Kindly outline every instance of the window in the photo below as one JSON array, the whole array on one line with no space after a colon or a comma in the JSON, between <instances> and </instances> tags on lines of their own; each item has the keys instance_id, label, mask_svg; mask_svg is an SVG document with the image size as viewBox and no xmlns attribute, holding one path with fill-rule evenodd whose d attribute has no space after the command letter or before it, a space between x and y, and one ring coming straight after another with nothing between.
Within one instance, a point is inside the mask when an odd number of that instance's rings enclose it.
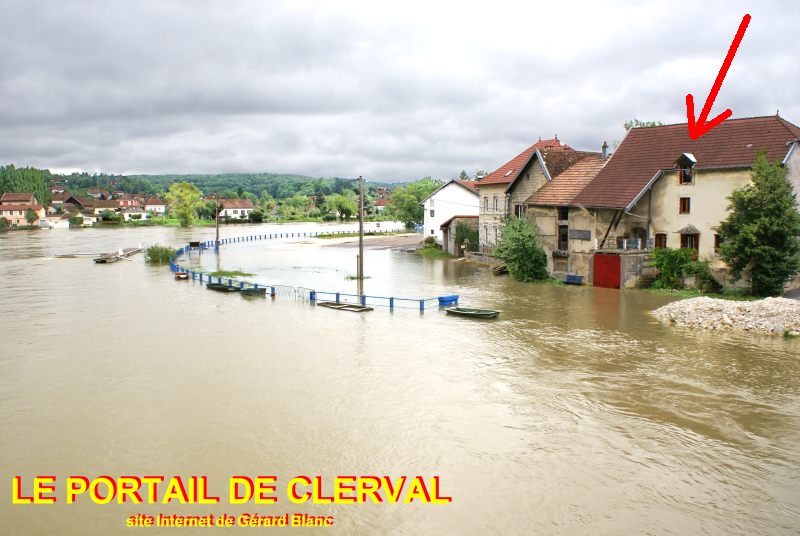
<instances>
[{"instance_id":1,"label":"window","mask_svg":"<svg viewBox=\"0 0 800 536\"><path fill-rule=\"evenodd\" d=\"M657 233L655 236L655 244L654 244L656 249L665 249L667 246L667 233Z\"/></svg>"},{"instance_id":2,"label":"window","mask_svg":"<svg viewBox=\"0 0 800 536\"><path fill-rule=\"evenodd\" d=\"M434 235L434 229L431 229L430 232L431 235Z\"/></svg>"},{"instance_id":3,"label":"window","mask_svg":"<svg viewBox=\"0 0 800 536\"><path fill-rule=\"evenodd\" d=\"M434 211L432 208L429 212L429 215L432 219L434 216Z\"/></svg>"},{"instance_id":4,"label":"window","mask_svg":"<svg viewBox=\"0 0 800 536\"><path fill-rule=\"evenodd\" d=\"M563 208L558 208L558 220L563 221L568 220L569 208L565 207L561 207Z\"/></svg>"},{"instance_id":5,"label":"window","mask_svg":"<svg viewBox=\"0 0 800 536\"><path fill-rule=\"evenodd\" d=\"M498 240L498 227L496 226L494 226L494 240L496 244Z\"/></svg>"},{"instance_id":6,"label":"window","mask_svg":"<svg viewBox=\"0 0 800 536\"><path fill-rule=\"evenodd\" d=\"M679 200L679 214L689 214L691 207L691 199L688 197L681 197Z\"/></svg>"},{"instance_id":7,"label":"window","mask_svg":"<svg viewBox=\"0 0 800 536\"><path fill-rule=\"evenodd\" d=\"M488 225L484 225L484 241L487 242L489 238Z\"/></svg>"},{"instance_id":8,"label":"window","mask_svg":"<svg viewBox=\"0 0 800 536\"><path fill-rule=\"evenodd\" d=\"M719 249L723 241L722 237L718 234L714 234L714 252L717 253L719 252Z\"/></svg>"},{"instance_id":9,"label":"window","mask_svg":"<svg viewBox=\"0 0 800 536\"><path fill-rule=\"evenodd\" d=\"M524 205L520 204L515 204L514 211L515 215L518 219L522 219L524 215Z\"/></svg>"},{"instance_id":10,"label":"window","mask_svg":"<svg viewBox=\"0 0 800 536\"><path fill-rule=\"evenodd\" d=\"M568 225L559 225L558 230L558 249L565 251L569 249L568 238Z\"/></svg>"},{"instance_id":11,"label":"window","mask_svg":"<svg viewBox=\"0 0 800 536\"><path fill-rule=\"evenodd\" d=\"M682 185L693 184L693 168L686 166L687 167L681 166L679 169L679 183Z\"/></svg>"},{"instance_id":12,"label":"window","mask_svg":"<svg viewBox=\"0 0 800 536\"><path fill-rule=\"evenodd\" d=\"M686 248L695 250L695 254L699 251L699 235L695 234L681 234L681 248Z\"/></svg>"},{"instance_id":13,"label":"window","mask_svg":"<svg viewBox=\"0 0 800 536\"><path fill-rule=\"evenodd\" d=\"M497 196L494 196L493 198L493 202L494 212L498 212L499 210L499 200Z\"/></svg>"},{"instance_id":14,"label":"window","mask_svg":"<svg viewBox=\"0 0 800 536\"><path fill-rule=\"evenodd\" d=\"M489 203L488 200L488 196L484 196L484 212L488 212Z\"/></svg>"}]
</instances>

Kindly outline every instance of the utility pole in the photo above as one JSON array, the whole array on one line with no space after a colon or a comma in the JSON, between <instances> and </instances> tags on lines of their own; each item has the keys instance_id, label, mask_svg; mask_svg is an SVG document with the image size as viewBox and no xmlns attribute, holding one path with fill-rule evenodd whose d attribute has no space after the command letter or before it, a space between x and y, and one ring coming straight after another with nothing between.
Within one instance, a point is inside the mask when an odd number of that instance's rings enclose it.
<instances>
[{"instance_id":1,"label":"utility pole","mask_svg":"<svg viewBox=\"0 0 800 536\"><path fill-rule=\"evenodd\" d=\"M359 176L359 248L357 268L358 294L361 297L364 293L364 276L363 261L364 251L363 247L364 229L364 183L363 176Z\"/></svg>"},{"instance_id":2,"label":"utility pole","mask_svg":"<svg viewBox=\"0 0 800 536\"><path fill-rule=\"evenodd\" d=\"M216 230L215 245L215 249L218 253L219 249L219 215L220 209L219 211L220 206L219 201L219 196L218 192L215 196L215 224Z\"/></svg>"}]
</instances>

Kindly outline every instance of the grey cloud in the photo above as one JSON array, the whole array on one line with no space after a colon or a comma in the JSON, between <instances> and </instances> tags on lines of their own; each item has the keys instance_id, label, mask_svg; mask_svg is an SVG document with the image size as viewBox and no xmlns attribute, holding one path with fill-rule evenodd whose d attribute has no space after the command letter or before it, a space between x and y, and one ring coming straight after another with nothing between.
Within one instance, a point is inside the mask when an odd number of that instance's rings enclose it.
<instances>
[{"instance_id":1,"label":"grey cloud","mask_svg":"<svg viewBox=\"0 0 800 536\"><path fill-rule=\"evenodd\" d=\"M421 4L403 4L387 15L372 3L303 4L248 1L29 2L7 1L0 8L4 26L0 43L0 162L110 172L183 172L282 171L324 176L366 176L378 179L412 179L427 175L448 179L462 169L493 169L539 138L555 135L576 148L597 150L602 142L622 139L622 121L634 117L674 122L685 121L683 100L687 91L704 101L742 15L749 9L754 19L714 108L715 114L730 106L736 116L761 115L780 109L783 116L800 123L800 72L792 45L800 14L780 3L703 2L587 3L563 7L498 3L487 13L458 2L451 11Z\"/></svg>"}]
</instances>

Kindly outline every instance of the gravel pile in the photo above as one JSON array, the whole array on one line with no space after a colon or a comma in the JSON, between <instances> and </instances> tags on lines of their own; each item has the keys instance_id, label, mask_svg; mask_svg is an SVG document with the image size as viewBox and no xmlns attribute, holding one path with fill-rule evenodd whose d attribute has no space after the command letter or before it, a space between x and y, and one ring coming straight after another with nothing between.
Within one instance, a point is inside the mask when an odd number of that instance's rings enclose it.
<instances>
[{"instance_id":1,"label":"gravel pile","mask_svg":"<svg viewBox=\"0 0 800 536\"><path fill-rule=\"evenodd\" d=\"M699 297L674 302L655 310L652 314L659 320L683 326L693 326L714 330L729 329L750 331L758 333L800 336L800 301L781 298L768 298L756 301L736 301L716 299L705 297Z\"/></svg>"}]
</instances>

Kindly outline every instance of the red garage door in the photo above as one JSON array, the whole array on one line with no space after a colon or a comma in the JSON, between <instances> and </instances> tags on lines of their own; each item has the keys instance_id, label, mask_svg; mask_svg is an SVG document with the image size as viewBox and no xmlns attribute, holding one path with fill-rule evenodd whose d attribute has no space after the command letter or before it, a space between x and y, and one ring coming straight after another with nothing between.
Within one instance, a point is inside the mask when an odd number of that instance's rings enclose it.
<instances>
[{"instance_id":1,"label":"red garage door","mask_svg":"<svg viewBox=\"0 0 800 536\"><path fill-rule=\"evenodd\" d=\"M594 256L593 281L593 286L608 288L620 288L620 256L618 255L595 253Z\"/></svg>"}]
</instances>

